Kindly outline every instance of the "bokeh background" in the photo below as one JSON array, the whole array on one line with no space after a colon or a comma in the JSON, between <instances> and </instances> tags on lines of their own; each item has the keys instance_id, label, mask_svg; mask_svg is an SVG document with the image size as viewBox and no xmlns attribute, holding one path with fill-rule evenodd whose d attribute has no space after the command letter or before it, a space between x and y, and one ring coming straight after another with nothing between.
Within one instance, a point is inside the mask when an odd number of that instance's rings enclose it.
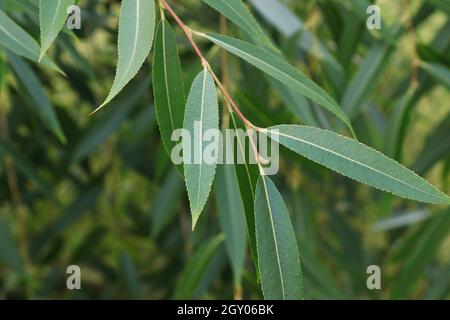
<instances>
[{"instance_id":1,"label":"bokeh background","mask_svg":"<svg viewBox=\"0 0 450 320\"><path fill-rule=\"evenodd\" d=\"M49 54L67 77L0 49L0 298L73 299L135 299L200 298L204 299L262 298L250 254L247 258L241 293L235 293L228 256L222 243L212 247L211 242L221 231L213 192L194 234L190 229L189 207L184 184L165 152L158 131L152 97L150 57L137 76L113 102L95 115L89 115L107 95L115 73L119 1L81 0L82 29L73 33L67 30L61 33ZM446 0L377 0L382 12L382 30L366 29L366 5L371 1L295 0L253 0L246 2L260 23L289 60L330 93L351 117L360 140L400 161L448 194L450 190L450 77L450 6ZM309 299L450 299L450 208L425 205L401 199L352 181L282 149L281 170L273 179L286 201L298 239L304 278L305 297ZM258 71L233 57L228 57L228 66L231 91L250 120L261 127L284 123L301 123L338 131L343 130L339 122L306 99L294 99ZM200 0L171 1L176 10L189 26L200 31L219 31L220 16ZM39 39L38 0L0 0L0 8L35 38ZM179 29L176 28L187 90L201 67ZM67 140L64 144L46 127L38 110L43 105L50 105L55 111ZM77 264L82 270L82 290L67 290L66 267ZM373 264L382 269L382 290L368 290L366 267ZM220 74L222 54L217 47L200 42L214 69ZM245 39L245 35L230 23L226 33Z\"/></svg>"}]
</instances>

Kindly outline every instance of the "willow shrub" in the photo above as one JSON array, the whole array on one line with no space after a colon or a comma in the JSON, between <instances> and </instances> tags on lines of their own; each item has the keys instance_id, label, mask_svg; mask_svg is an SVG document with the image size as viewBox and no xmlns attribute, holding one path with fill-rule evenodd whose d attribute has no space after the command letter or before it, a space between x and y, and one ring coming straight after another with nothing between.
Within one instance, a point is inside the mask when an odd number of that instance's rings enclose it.
<instances>
[{"instance_id":1,"label":"willow shrub","mask_svg":"<svg viewBox=\"0 0 450 320\"><path fill-rule=\"evenodd\" d=\"M100 276L125 283L132 297L205 297L211 291L214 297L259 297L260 291L265 299L289 299L355 297L362 295L389 297L446 297L449 288L448 273L434 258L450 227L450 197L402 164L409 147L406 140L414 107L437 86L448 90L450 81L448 65L449 24L446 7L426 1L391 25L383 21L382 30L368 31L365 24L368 1L320 1L289 7L277 0L222 0L184 1L122 0L118 18L117 57L89 50L105 31L110 39L116 30L105 25L116 12L107 2L86 4L83 29L72 34L64 26L72 1L26 1L21 4L6 0L0 13L2 116L2 210L8 213L0 222L2 232L0 259L17 278L1 270L0 275L13 284L0 287L5 292L35 296L53 296L56 289L44 281L45 267L61 271L61 264L87 264L86 268L113 274ZM255 163L231 164L203 161L172 164L176 130L203 137L208 130L252 130L282 145L279 175L268 175L258 144L249 137ZM437 164L443 164L442 181L448 180L450 138L448 114L432 133L411 167L423 176ZM387 77L389 60L399 49L402 38L414 38L411 70ZM384 235L385 245L363 250L363 236L372 238L370 229L358 227L352 222L375 218L382 219L375 225ZM381 265L386 285L380 294L366 289L366 267L372 263ZM434 19L446 20L430 42L419 43L416 29ZM115 63L116 71L110 90L103 102L98 97L99 74ZM99 246L92 238L99 228L114 239L100 245L110 251L96 261L86 246ZM144 204L151 197L151 240L158 250L132 239L145 236L140 224L148 218ZM218 140L202 141L198 144L182 144L183 156L221 147ZM126 170L134 170L150 181L151 187L127 190ZM84 212L94 213L109 208L99 224L93 216L77 227L81 240L69 235ZM319 15L322 27L311 33L296 12ZM190 260L177 265L178 253L185 251ZM40 45L35 39L35 24L40 26ZM126 119L130 126L126 132L117 130ZM160 263L167 267L152 266L150 275L144 265ZM425 282L427 290L415 291L416 284ZM91 106L90 115L79 108L80 104ZM424 280L428 268L438 275ZM118 258L120 272L114 269L113 256ZM119 139L106 153L103 146ZM159 136L149 129L157 122ZM244 155L246 147L239 144L237 151ZM136 190L143 194L135 199L130 195ZM101 297L91 291L77 294ZM101 16L98 6L110 9ZM382 191L361 188L362 183ZM337 173L354 180L338 179ZM440 275L446 279L445 285L439 284ZM210 288L215 283L225 291ZM150 56L151 71L145 67ZM101 286L113 286L102 279ZM393 104L388 109L378 103ZM192 220L186 225L188 210ZM232 282L227 284L230 269Z\"/></svg>"}]
</instances>

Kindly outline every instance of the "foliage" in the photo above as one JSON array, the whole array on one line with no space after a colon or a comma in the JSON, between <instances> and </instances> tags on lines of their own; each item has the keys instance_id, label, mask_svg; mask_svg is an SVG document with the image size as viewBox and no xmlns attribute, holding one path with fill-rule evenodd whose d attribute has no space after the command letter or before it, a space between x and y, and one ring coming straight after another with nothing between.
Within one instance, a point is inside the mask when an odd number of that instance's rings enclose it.
<instances>
[{"instance_id":1,"label":"foliage","mask_svg":"<svg viewBox=\"0 0 450 320\"><path fill-rule=\"evenodd\" d=\"M366 29L368 1L196 0L176 1L162 0L82 1L83 29L70 31L64 25L70 1L4 0L0 5L0 294L1 298L247 298L251 299L392 298L450 298L449 209L450 138L448 105L450 76L450 27L447 6L438 1L380 2L382 12L399 12L401 18L383 14L382 30ZM243 164L189 163L174 166L169 159L176 146L171 135L182 127L193 135L199 122L201 136L209 129L253 129L282 144L279 174L269 177L255 142L248 146L257 161ZM366 285L366 268L374 263L382 269L382 290L370 291ZM81 266L83 290L66 290L66 267ZM195 158L210 144L202 141L181 150ZM246 146L238 144L235 150L246 158Z\"/></svg>"}]
</instances>

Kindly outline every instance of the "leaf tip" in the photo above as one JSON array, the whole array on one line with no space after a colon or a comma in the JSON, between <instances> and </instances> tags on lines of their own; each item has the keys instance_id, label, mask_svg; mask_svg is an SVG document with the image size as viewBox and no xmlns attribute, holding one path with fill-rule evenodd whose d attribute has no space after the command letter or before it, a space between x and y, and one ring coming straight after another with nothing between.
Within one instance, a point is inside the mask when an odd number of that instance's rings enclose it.
<instances>
[{"instance_id":1,"label":"leaf tip","mask_svg":"<svg viewBox=\"0 0 450 320\"><path fill-rule=\"evenodd\" d=\"M192 231L194 231L197 223L200 216L200 214L198 213L193 213L192 216Z\"/></svg>"},{"instance_id":2,"label":"leaf tip","mask_svg":"<svg viewBox=\"0 0 450 320\"><path fill-rule=\"evenodd\" d=\"M92 116L104 107L107 103L108 102L105 102L102 104L89 114L89 116Z\"/></svg>"},{"instance_id":3,"label":"leaf tip","mask_svg":"<svg viewBox=\"0 0 450 320\"><path fill-rule=\"evenodd\" d=\"M38 59L38 64L40 64L45 55L45 52L41 52Z\"/></svg>"}]
</instances>

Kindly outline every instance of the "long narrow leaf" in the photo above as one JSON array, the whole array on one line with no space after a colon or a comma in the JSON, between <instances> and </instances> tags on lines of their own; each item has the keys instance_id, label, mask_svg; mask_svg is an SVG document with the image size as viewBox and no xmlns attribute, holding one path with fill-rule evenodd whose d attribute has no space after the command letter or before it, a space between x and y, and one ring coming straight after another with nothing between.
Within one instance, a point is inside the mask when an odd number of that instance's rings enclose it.
<instances>
[{"instance_id":1,"label":"long narrow leaf","mask_svg":"<svg viewBox=\"0 0 450 320\"><path fill-rule=\"evenodd\" d=\"M240 40L225 36L212 34L206 34L205 37L216 44L248 62L288 86L316 102L334 114L344 122L353 134L353 130L349 120L345 114L340 108L338 104L326 92L297 69L293 67L276 55L271 52Z\"/></svg>"},{"instance_id":2,"label":"long narrow leaf","mask_svg":"<svg viewBox=\"0 0 450 320\"><path fill-rule=\"evenodd\" d=\"M449 205L450 198L413 172L398 163L375 150L356 141L339 135L332 132L316 128L292 125L281 125L269 128L267 132L270 137L277 139L279 143L300 154L339 173L366 184L402 197L427 203Z\"/></svg>"},{"instance_id":3,"label":"long narrow leaf","mask_svg":"<svg viewBox=\"0 0 450 320\"><path fill-rule=\"evenodd\" d=\"M1 10L0 11L0 45L17 54L38 63L40 54L40 49L38 43L25 31ZM61 72L59 68L48 57L44 57L41 61L42 64L56 71Z\"/></svg>"},{"instance_id":4,"label":"long narrow leaf","mask_svg":"<svg viewBox=\"0 0 450 320\"><path fill-rule=\"evenodd\" d=\"M178 54L176 39L175 35L170 25L164 18L157 28L153 62L153 86L155 103L159 128L164 145L169 156L175 145L171 138L174 131L183 127L183 120L185 108L184 84L183 83L181 66ZM177 167L182 173L182 165Z\"/></svg>"},{"instance_id":5,"label":"long narrow leaf","mask_svg":"<svg viewBox=\"0 0 450 320\"><path fill-rule=\"evenodd\" d=\"M207 4L225 16L238 26L245 32L253 39L256 39L264 45L271 47L272 43L271 41L261 28L253 16L248 9L241 0L202 0Z\"/></svg>"},{"instance_id":6,"label":"long narrow leaf","mask_svg":"<svg viewBox=\"0 0 450 320\"><path fill-rule=\"evenodd\" d=\"M220 165L217 170L217 175L215 189L219 218L225 237L225 245L230 259L234 277L235 286L239 291L241 286L241 279L244 266L246 250L246 229L245 212L234 165Z\"/></svg>"},{"instance_id":7,"label":"long narrow leaf","mask_svg":"<svg viewBox=\"0 0 450 320\"><path fill-rule=\"evenodd\" d=\"M258 259L262 290L265 299L275 299L290 300L303 298L303 284L297 242L291 221L285 204L281 196L272 181L266 176L261 176L257 183L255 205L256 236L258 252Z\"/></svg>"},{"instance_id":8,"label":"long narrow leaf","mask_svg":"<svg viewBox=\"0 0 450 320\"><path fill-rule=\"evenodd\" d=\"M39 57L39 61L42 59L53 41L55 40L58 34L62 28L65 22L67 15L67 8L74 3L74 0L56 0L52 1L46 0L40 0L39 8L40 18L41 44L41 48Z\"/></svg>"},{"instance_id":9,"label":"long narrow leaf","mask_svg":"<svg viewBox=\"0 0 450 320\"><path fill-rule=\"evenodd\" d=\"M196 291L208 266L224 239L223 234L220 234L215 237L206 241L202 247L193 255L182 272L175 289L174 299L187 299L192 298L192 293Z\"/></svg>"},{"instance_id":10,"label":"long narrow leaf","mask_svg":"<svg viewBox=\"0 0 450 320\"><path fill-rule=\"evenodd\" d=\"M8 55L8 60L15 73L27 91L33 102L31 106L44 124L62 143L66 143L66 139L56 114L47 97L37 76L31 68L19 57L13 54Z\"/></svg>"},{"instance_id":11,"label":"long narrow leaf","mask_svg":"<svg viewBox=\"0 0 450 320\"><path fill-rule=\"evenodd\" d=\"M111 89L106 99L96 110L100 109L110 102L127 84L137 73L145 61L149 53L152 46L155 24L155 5L154 0L123 0L121 4L118 41L118 61L115 78Z\"/></svg>"},{"instance_id":12,"label":"long narrow leaf","mask_svg":"<svg viewBox=\"0 0 450 320\"><path fill-rule=\"evenodd\" d=\"M210 161L214 159L204 159L204 155L207 145L217 151L215 156L218 156L219 141L215 139L211 142L204 141L204 133L210 129L218 130L219 126L218 104L217 93L213 78L205 69L197 76L192 85L186 107L186 112L184 120L184 126L185 132L189 132L190 137L182 137L190 139L190 147L183 145L184 167L186 183L190 203L192 218L192 228L194 229L197 221L206 203L215 175L217 161ZM191 155L188 158L187 154Z\"/></svg>"}]
</instances>

